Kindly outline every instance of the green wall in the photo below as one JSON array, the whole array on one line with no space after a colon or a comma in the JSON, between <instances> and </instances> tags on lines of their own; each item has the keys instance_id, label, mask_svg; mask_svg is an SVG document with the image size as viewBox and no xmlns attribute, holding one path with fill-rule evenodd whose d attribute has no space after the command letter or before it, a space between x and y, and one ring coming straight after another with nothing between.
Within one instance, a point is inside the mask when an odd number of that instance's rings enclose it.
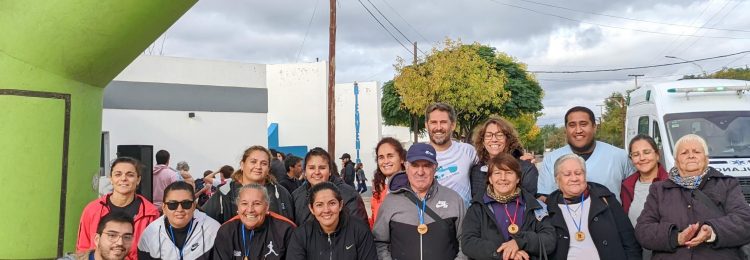
<instances>
[{"instance_id":1,"label":"green wall","mask_svg":"<svg viewBox=\"0 0 750 260\"><path fill-rule=\"evenodd\" d=\"M92 179L99 171L99 161L103 88L152 42L190 8L197 0L160 1L154 0L113 1L90 0L44 1L0 0L0 119L0 199L0 259L30 259L53 258L62 253L74 251L79 219L83 207L97 196L92 187ZM65 233L61 241L57 241L61 230ZM60 230L61 218L64 218L64 227Z\"/></svg>"}]
</instances>

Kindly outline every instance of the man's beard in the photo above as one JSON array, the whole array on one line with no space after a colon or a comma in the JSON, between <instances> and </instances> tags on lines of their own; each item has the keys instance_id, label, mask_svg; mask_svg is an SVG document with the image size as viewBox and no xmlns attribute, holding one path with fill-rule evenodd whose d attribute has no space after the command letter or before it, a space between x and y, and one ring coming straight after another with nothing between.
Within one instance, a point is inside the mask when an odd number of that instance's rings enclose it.
<instances>
[{"instance_id":1,"label":"man's beard","mask_svg":"<svg viewBox=\"0 0 750 260\"><path fill-rule=\"evenodd\" d=\"M438 141L434 136L435 133L439 133L434 131L433 135L429 135L429 140L430 138L431 143L438 145L443 145L450 141L451 139L451 135L446 132L438 132L443 134L444 134L444 136L442 140Z\"/></svg>"},{"instance_id":2,"label":"man's beard","mask_svg":"<svg viewBox=\"0 0 750 260\"><path fill-rule=\"evenodd\" d=\"M572 151L577 154L582 154L592 152L596 142L593 139L589 144L585 145L582 147L576 147L573 145L569 143L569 145Z\"/></svg>"}]
</instances>

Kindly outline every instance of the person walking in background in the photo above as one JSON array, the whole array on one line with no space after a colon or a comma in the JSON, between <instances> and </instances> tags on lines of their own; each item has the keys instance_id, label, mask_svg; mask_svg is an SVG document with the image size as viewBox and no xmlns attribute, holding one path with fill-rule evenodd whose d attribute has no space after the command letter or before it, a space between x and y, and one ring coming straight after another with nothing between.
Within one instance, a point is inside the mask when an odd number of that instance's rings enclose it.
<instances>
[{"instance_id":1,"label":"person walking in background","mask_svg":"<svg viewBox=\"0 0 750 260\"><path fill-rule=\"evenodd\" d=\"M279 183L287 189L290 193L297 189L301 185L302 181L300 178L302 174L302 158L295 156L291 155L286 158L284 162L287 173L287 175L283 178L279 180Z\"/></svg>"},{"instance_id":2,"label":"person walking in background","mask_svg":"<svg viewBox=\"0 0 750 260\"><path fill-rule=\"evenodd\" d=\"M270 151L272 157L270 163L271 173L275 178L277 180L282 180L287 174L287 170L285 169L284 160L284 154L274 149L270 149L269 152Z\"/></svg>"},{"instance_id":3,"label":"person walking in background","mask_svg":"<svg viewBox=\"0 0 750 260\"><path fill-rule=\"evenodd\" d=\"M352 187L357 187L354 185L355 175L356 173L354 164L351 160L351 156L347 153L344 153L340 158L342 161L342 167L340 175L344 182Z\"/></svg>"},{"instance_id":4,"label":"person walking in background","mask_svg":"<svg viewBox=\"0 0 750 260\"><path fill-rule=\"evenodd\" d=\"M191 185L195 188L195 181L190 172L190 168L189 164L185 161L181 161L176 164L176 171L178 174L181 180Z\"/></svg>"},{"instance_id":5,"label":"person walking in background","mask_svg":"<svg viewBox=\"0 0 750 260\"><path fill-rule=\"evenodd\" d=\"M358 193L363 193L367 191L367 181L364 170L363 169L363 165L360 161L360 163L357 163L355 168L356 172L357 188Z\"/></svg>"},{"instance_id":6,"label":"person walking in background","mask_svg":"<svg viewBox=\"0 0 750 260\"><path fill-rule=\"evenodd\" d=\"M169 167L170 157L170 153L165 150L160 150L155 154L156 164L153 168L152 183L153 187L152 192L154 205L158 208L161 208L162 200L163 196L163 192L166 187L172 183L181 179L181 176L174 170Z\"/></svg>"},{"instance_id":7,"label":"person walking in background","mask_svg":"<svg viewBox=\"0 0 750 260\"><path fill-rule=\"evenodd\" d=\"M141 165L139 161L133 158L127 157L119 157L112 162L111 169L110 178L113 188L112 193L96 199L86 205L82 212L79 224L78 235L76 245L76 251L81 252L96 248L95 239L97 232L99 223L104 216L111 213L119 214L123 214L133 219L133 239L134 243L130 248L127 259L132 260L137 259L137 244L144 229L159 216L159 212L155 206L143 196L136 194L136 190L141 180Z\"/></svg>"}]
</instances>

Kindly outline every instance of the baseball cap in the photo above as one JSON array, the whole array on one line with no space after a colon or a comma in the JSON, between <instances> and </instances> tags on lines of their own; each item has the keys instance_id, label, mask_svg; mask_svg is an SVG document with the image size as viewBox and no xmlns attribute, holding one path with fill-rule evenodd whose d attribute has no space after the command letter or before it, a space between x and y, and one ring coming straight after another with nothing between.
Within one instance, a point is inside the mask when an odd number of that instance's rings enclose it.
<instances>
[{"instance_id":1,"label":"baseball cap","mask_svg":"<svg viewBox=\"0 0 750 260\"><path fill-rule=\"evenodd\" d=\"M348 158L346 159L351 159L351 158L350 154L346 153L345 153L338 159L343 159Z\"/></svg>"},{"instance_id":2,"label":"baseball cap","mask_svg":"<svg viewBox=\"0 0 750 260\"><path fill-rule=\"evenodd\" d=\"M420 160L425 160L430 162L436 165L438 164L436 160L436 151L431 145L424 143L418 143L412 145L409 149L407 153L406 160L410 163Z\"/></svg>"}]
</instances>

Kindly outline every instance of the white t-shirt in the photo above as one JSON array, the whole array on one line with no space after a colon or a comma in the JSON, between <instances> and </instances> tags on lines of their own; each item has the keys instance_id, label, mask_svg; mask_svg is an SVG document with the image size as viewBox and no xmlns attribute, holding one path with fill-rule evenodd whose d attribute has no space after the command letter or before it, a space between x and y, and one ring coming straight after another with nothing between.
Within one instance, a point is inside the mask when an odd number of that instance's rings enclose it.
<instances>
[{"instance_id":1,"label":"white t-shirt","mask_svg":"<svg viewBox=\"0 0 750 260\"><path fill-rule=\"evenodd\" d=\"M638 179L635 184L634 192L634 196L628 211L628 216L630 220L632 225L635 227L637 219L640 215L644 207L649 191L649 189L652 183L643 183Z\"/></svg>"},{"instance_id":2,"label":"white t-shirt","mask_svg":"<svg viewBox=\"0 0 750 260\"><path fill-rule=\"evenodd\" d=\"M599 255L588 228L588 219L591 203L591 198L586 198L581 206L580 202L579 204L569 205L570 214L565 204L558 204L561 210L569 232L569 240L570 242L567 259L576 259L599 260ZM580 230L586 235L583 241L577 241L575 235L578 231L576 224L577 222L580 226Z\"/></svg>"},{"instance_id":3,"label":"white t-shirt","mask_svg":"<svg viewBox=\"0 0 750 260\"><path fill-rule=\"evenodd\" d=\"M438 151L436 158L438 163L438 167L435 174L435 179L442 185L452 189L458 193L467 204L471 199L471 188L469 175L472 164L477 160L476 151L472 145L455 141L451 141L451 146L445 151Z\"/></svg>"}]
</instances>

